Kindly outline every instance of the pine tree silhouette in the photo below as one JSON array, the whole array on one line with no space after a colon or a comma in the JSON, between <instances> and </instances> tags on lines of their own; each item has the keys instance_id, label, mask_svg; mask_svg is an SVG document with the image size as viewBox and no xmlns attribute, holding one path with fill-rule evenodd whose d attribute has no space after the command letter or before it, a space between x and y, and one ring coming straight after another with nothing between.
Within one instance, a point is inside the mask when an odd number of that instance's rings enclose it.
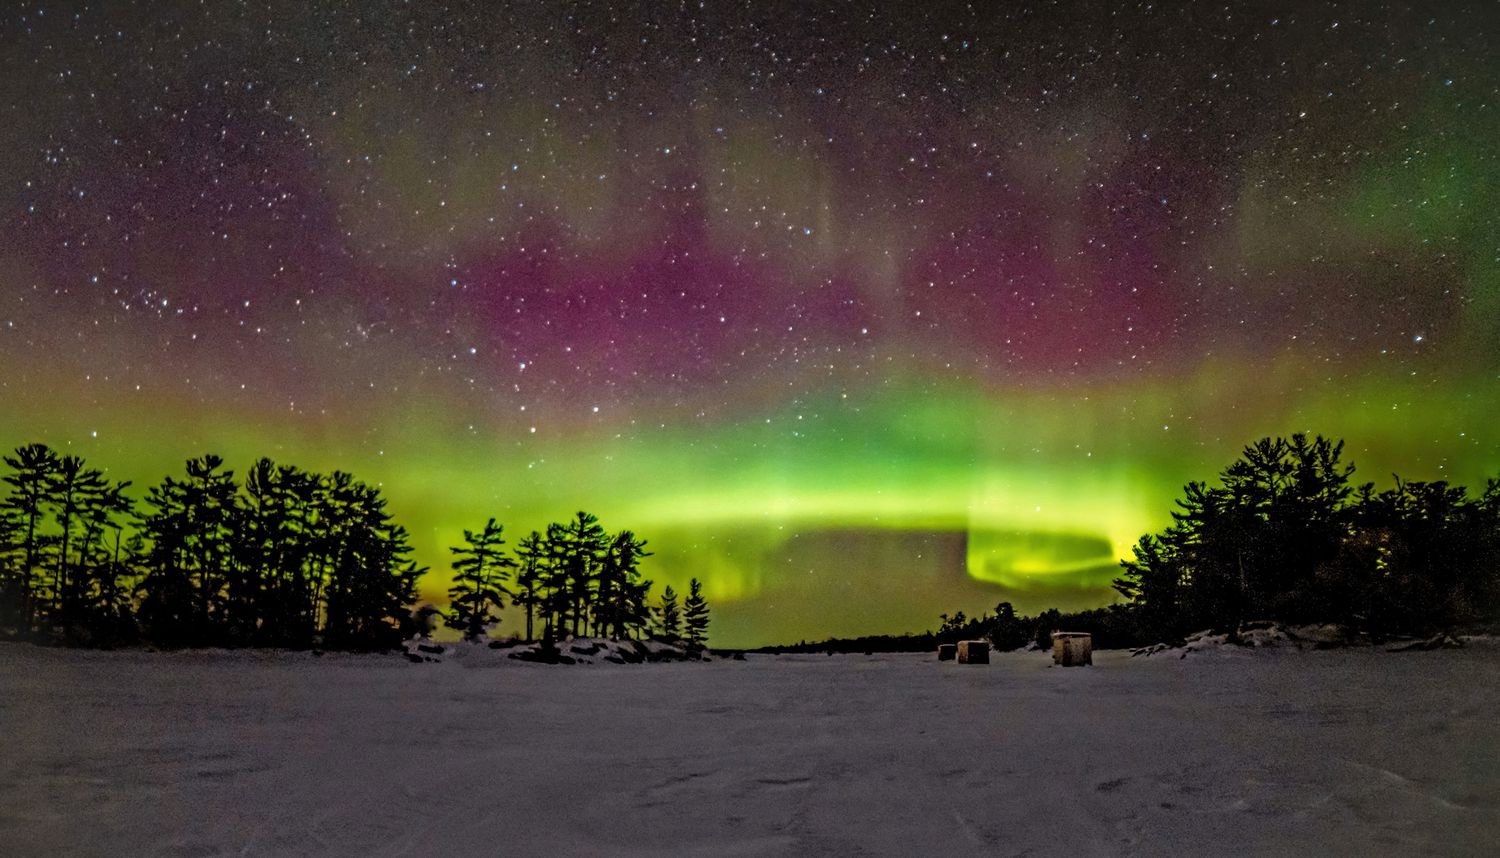
<instances>
[{"instance_id":1,"label":"pine tree silhouette","mask_svg":"<svg viewBox=\"0 0 1500 858\"><path fill-rule=\"evenodd\" d=\"M11 547L17 543L18 523L0 507L0 639L20 636L25 627L22 618L26 590L20 573L21 567Z\"/></svg>"},{"instance_id":2,"label":"pine tree silhouette","mask_svg":"<svg viewBox=\"0 0 1500 858\"><path fill-rule=\"evenodd\" d=\"M701 584L697 578L691 578L689 592L683 604L683 618L687 640L691 649L700 651L706 642L709 623L709 609L701 591Z\"/></svg>"},{"instance_id":3,"label":"pine tree silhouette","mask_svg":"<svg viewBox=\"0 0 1500 858\"><path fill-rule=\"evenodd\" d=\"M168 476L162 483L148 490L146 504L151 510L143 518L142 533L148 546L143 562L147 572L139 585L142 595L139 613L147 638L164 646L183 646L193 643L193 607L194 597L187 554L189 524L184 486Z\"/></svg>"},{"instance_id":4,"label":"pine tree silhouette","mask_svg":"<svg viewBox=\"0 0 1500 858\"><path fill-rule=\"evenodd\" d=\"M15 601L14 609L21 635L30 635L35 624L37 607L37 580L45 540L42 528L58 460L56 454L44 444L32 444L18 448L13 456L4 457L4 461L13 471L4 477L4 482L13 488L11 494L0 503L0 513L9 521L9 529L20 541L13 553L19 554L8 573L5 589Z\"/></svg>"},{"instance_id":5,"label":"pine tree silhouette","mask_svg":"<svg viewBox=\"0 0 1500 858\"><path fill-rule=\"evenodd\" d=\"M103 493L107 486L100 471L86 469L81 457L67 456L60 459L49 488L55 520L62 531L55 545L56 556L50 589L48 625L55 628L65 638L70 637L81 607L83 586L78 568L84 564L85 547L75 545L74 535L85 508L95 497ZM74 553L79 555L75 563Z\"/></svg>"},{"instance_id":6,"label":"pine tree silhouette","mask_svg":"<svg viewBox=\"0 0 1500 858\"><path fill-rule=\"evenodd\" d=\"M663 636L670 640L675 640L680 636L681 624L681 615L677 599L677 594L669 584L664 589L659 610L660 628Z\"/></svg>"},{"instance_id":7,"label":"pine tree silhouette","mask_svg":"<svg viewBox=\"0 0 1500 858\"><path fill-rule=\"evenodd\" d=\"M645 600L652 582L639 580L638 568L641 559L651 555L645 550L646 542L636 538L632 531L625 530L609 540L607 548L601 553L598 569L595 606L596 632L610 635L617 639L624 639L629 632L643 627L649 621L649 611Z\"/></svg>"},{"instance_id":8,"label":"pine tree silhouette","mask_svg":"<svg viewBox=\"0 0 1500 858\"><path fill-rule=\"evenodd\" d=\"M595 576L601 555L605 547L605 532L594 515L580 510L566 525L550 525L548 531L548 543L556 566L558 590L565 617L571 621L571 634L577 636L588 615L597 584Z\"/></svg>"},{"instance_id":9,"label":"pine tree silhouette","mask_svg":"<svg viewBox=\"0 0 1500 858\"><path fill-rule=\"evenodd\" d=\"M334 502L343 515L334 529L335 538L324 584L324 622L322 636L324 645L341 649L358 650L387 649L396 645L409 628L410 613L407 607L415 598L417 579L427 571L410 560L411 547L406 529L393 523L380 492L341 472L335 472L329 482L334 488Z\"/></svg>"},{"instance_id":10,"label":"pine tree silhouette","mask_svg":"<svg viewBox=\"0 0 1500 858\"><path fill-rule=\"evenodd\" d=\"M542 603L541 590L547 562L547 548L540 533L533 531L518 543L515 552L518 565L516 577L517 591L512 603L525 608L525 639L528 643L534 640L533 621L535 610Z\"/></svg>"},{"instance_id":11,"label":"pine tree silhouette","mask_svg":"<svg viewBox=\"0 0 1500 858\"><path fill-rule=\"evenodd\" d=\"M131 574L128 555L123 554L125 518L133 514L133 503L125 493L129 482L119 482L111 485L100 478L97 489L84 497L80 517L82 532L78 541L78 558L70 591L71 607L66 613L69 638L104 645L134 637L128 629L132 614L120 581Z\"/></svg>"},{"instance_id":12,"label":"pine tree silhouette","mask_svg":"<svg viewBox=\"0 0 1500 858\"><path fill-rule=\"evenodd\" d=\"M254 633L255 643L272 646L296 646L298 607L302 598L303 537L305 533L306 505L312 489L310 477L294 468L277 465L263 457L248 471L244 486L244 499L235 546L237 566L242 570L231 584L230 599L236 614L243 617Z\"/></svg>"},{"instance_id":13,"label":"pine tree silhouette","mask_svg":"<svg viewBox=\"0 0 1500 858\"><path fill-rule=\"evenodd\" d=\"M449 591L451 602L445 624L462 632L465 640L475 640L481 636L489 625L499 620L497 612L504 606L503 595L510 594L505 585L517 562L503 554L503 527L492 517L479 534L464 530L465 546L449 548L456 558L452 563L455 574L453 584Z\"/></svg>"}]
</instances>

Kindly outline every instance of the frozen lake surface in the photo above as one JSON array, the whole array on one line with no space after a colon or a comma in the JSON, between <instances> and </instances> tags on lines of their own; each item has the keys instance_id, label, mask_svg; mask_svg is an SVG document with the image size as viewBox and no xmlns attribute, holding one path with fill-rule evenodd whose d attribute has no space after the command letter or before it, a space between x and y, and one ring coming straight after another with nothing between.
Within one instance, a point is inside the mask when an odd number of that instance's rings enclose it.
<instances>
[{"instance_id":1,"label":"frozen lake surface","mask_svg":"<svg viewBox=\"0 0 1500 858\"><path fill-rule=\"evenodd\" d=\"M66 651L0 644L0 841L5 855L600 855L811 856L1239 854L1418 855L1492 854L1500 829L1500 647L1483 641L1457 652L1242 650L1146 659L1102 651L1093 668L1052 668L1046 654L1003 654L987 667L937 663L931 655L752 657L746 662L552 667L502 661L479 649L436 664L409 664L397 658L210 652L157 654Z\"/></svg>"}]
</instances>

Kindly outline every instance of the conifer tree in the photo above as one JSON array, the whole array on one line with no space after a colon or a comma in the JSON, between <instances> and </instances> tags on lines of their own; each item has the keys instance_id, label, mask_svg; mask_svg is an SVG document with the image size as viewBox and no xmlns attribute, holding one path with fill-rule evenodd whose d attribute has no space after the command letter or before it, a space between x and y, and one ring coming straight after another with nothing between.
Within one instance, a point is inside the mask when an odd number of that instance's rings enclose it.
<instances>
[{"instance_id":1,"label":"conifer tree","mask_svg":"<svg viewBox=\"0 0 1500 858\"><path fill-rule=\"evenodd\" d=\"M183 486L171 477L166 477L161 484L148 489L146 504L152 510L143 517L141 530L148 544L143 561L148 571L139 584L141 595L139 613L147 638L160 645L178 646L190 643L189 627L192 620L192 592L185 549L187 522L184 512Z\"/></svg>"},{"instance_id":2,"label":"conifer tree","mask_svg":"<svg viewBox=\"0 0 1500 858\"><path fill-rule=\"evenodd\" d=\"M677 599L677 594L671 586L666 586L663 592L659 613L660 628L663 636L669 639L675 639L679 637L681 629L681 615Z\"/></svg>"},{"instance_id":3,"label":"conifer tree","mask_svg":"<svg viewBox=\"0 0 1500 858\"><path fill-rule=\"evenodd\" d=\"M706 641L709 622L709 609L701 591L701 583L694 577L690 582L689 593L683 604L683 619L687 640L691 649L697 650L702 649Z\"/></svg>"},{"instance_id":4,"label":"conifer tree","mask_svg":"<svg viewBox=\"0 0 1500 858\"><path fill-rule=\"evenodd\" d=\"M533 622L535 610L542 602L541 589L546 568L547 551L542 535L535 530L519 542L514 552L518 562L516 578L517 590L512 603L524 608L526 621L525 640L530 643L534 638Z\"/></svg>"},{"instance_id":5,"label":"conifer tree","mask_svg":"<svg viewBox=\"0 0 1500 858\"><path fill-rule=\"evenodd\" d=\"M606 548L600 556L594 613L597 633L610 635L617 639L624 639L629 631L644 626L650 615L645 599L651 582L639 580L639 564L641 559L651 555L645 549L646 541L636 538L633 532L626 530L609 539Z\"/></svg>"},{"instance_id":6,"label":"conifer tree","mask_svg":"<svg viewBox=\"0 0 1500 858\"><path fill-rule=\"evenodd\" d=\"M606 535L596 516L580 510L566 525L550 525L548 529L548 543L556 571L557 607L563 620L571 620L571 633L576 636L591 604L597 582L594 577L604 548Z\"/></svg>"},{"instance_id":7,"label":"conifer tree","mask_svg":"<svg viewBox=\"0 0 1500 858\"><path fill-rule=\"evenodd\" d=\"M11 548L16 537L17 525L11 517L0 511L0 638L17 635L23 631L22 612L23 589L19 572L19 565L15 560Z\"/></svg>"},{"instance_id":8,"label":"conifer tree","mask_svg":"<svg viewBox=\"0 0 1500 858\"><path fill-rule=\"evenodd\" d=\"M3 462L13 470L2 479L13 490L0 504L0 512L7 520L18 541L6 580L0 583L0 597L7 597L14 602L13 608L21 634L30 634L35 618L36 577L42 562L42 548L46 541L42 531L45 513L50 498L52 481L58 466L58 456L43 444L31 444L16 449L14 456L5 457Z\"/></svg>"},{"instance_id":9,"label":"conifer tree","mask_svg":"<svg viewBox=\"0 0 1500 858\"><path fill-rule=\"evenodd\" d=\"M310 505L318 478L291 466L280 466L263 457L248 472L244 486L245 499L235 546L238 566L244 571L231 586L229 597L237 615L244 616L256 631L256 641L262 645L281 646L305 645L310 633L299 635L306 596L304 561L310 552L308 532Z\"/></svg>"},{"instance_id":10,"label":"conifer tree","mask_svg":"<svg viewBox=\"0 0 1500 858\"><path fill-rule=\"evenodd\" d=\"M73 576L73 586L69 592L71 607L65 616L70 634L81 635L83 640L104 644L134 637L127 627L134 620L120 579L130 576L129 555L125 554L124 521L114 518L131 516L135 505L125 493L129 482L117 482L112 486L100 479L98 490L85 497L81 512L82 531L78 541L78 561Z\"/></svg>"},{"instance_id":11,"label":"conifer tree","mask_svg":"<svg viewBox=\"0 0 1500 858\"><path fill-rule=\"evenodd\" d=\"M508 594L505 584L517 562L503 553L503 527L491 517L479 535L465 529L463 538L468 545L449 548L456 558L451 563L455 573L453 586L449 590L451 605L446 621L447 626L461 631L466 640L476 640L491 623L498 621L497 612L504 606L503 594Z\"/></svg>"},{"instance_id":12,"label":"conifer tree","mask_svg":"<svg viewBox=\"0 0 1500 858\"><path fill-rule=\"evenodd\" d=\"M331 563L327 568L322 639L325 646L354 650L378 650L393 647L410 630L411 616L408 607L416 596L416 581L426 570L408 559L411 550L406 529L393 523L379 490L354 480L350 475L335 471L329 482L336 490L335 502L342 515L332 530L337 540L327 549Z\"/></svg>"},{"instance_id":13,"label":"conifer tree","mask_svg":"<svg viewBox=\"0 0 1500 858\"><path fill-rule=\"evenodd\" d=\"M59 460L49 487L55 518L61 532L56 544L56 555L49 594L48 626L60 627L65 637L69 635L77 621L87 584L79 570L85 565L90 545L74 543L75 529L88 508L107 492L108 486L101 471L86 468L82 459L75 456L65 456Z\"/></svg>"}]
</instances>

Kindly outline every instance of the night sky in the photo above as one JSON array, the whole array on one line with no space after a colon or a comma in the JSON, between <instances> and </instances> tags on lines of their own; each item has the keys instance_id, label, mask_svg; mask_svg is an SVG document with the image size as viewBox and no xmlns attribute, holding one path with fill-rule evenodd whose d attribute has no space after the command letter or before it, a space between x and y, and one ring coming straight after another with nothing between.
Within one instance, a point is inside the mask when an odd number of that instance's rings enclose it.
<instances>
[{"instance_id":1,"label":"night sky","mask_svg":"<svg viewBox=\"0 0 1500 858\"><path fill-rule=\"evenodd\" d=\"M1304 431L1345 438L1360 480L1445 479L1474 486L1500 473L1500 47L1495 4L1151 4L871 3L833 4L208 2L8 4L0 37L0 445L43 441L145 487L203 452L221 452L241 474L257 456L379 483L433 571L423 592L442 599L449 545L494 514L514 537L583 508L651 540L646 576L679 587L698 575L715 610L713 643L727 645L934 627L938 611L1104 605L1117 561L1141 533L1162 526L1183 482L1211 477L1255 437Z\"/></svg>"}]
</instances>

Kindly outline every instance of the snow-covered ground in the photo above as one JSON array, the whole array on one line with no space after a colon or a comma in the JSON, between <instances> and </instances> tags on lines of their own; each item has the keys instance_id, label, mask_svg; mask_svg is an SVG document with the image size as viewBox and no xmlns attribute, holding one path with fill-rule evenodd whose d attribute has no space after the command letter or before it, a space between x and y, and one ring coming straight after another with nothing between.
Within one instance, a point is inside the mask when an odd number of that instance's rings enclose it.
<instances>
[{"instance_id":1,"label":"snow-covered ground","mask_svg":"<svg viewBox=\"0 0 1500 858\"><path fill-rule=\"evenodd\" d=\"M479 656L412 665L403 659L308 654L80 652L0 644L0 852L8 856L97 855L796 855L1492 855L1500 828L1500 647L1482 642L1461 650L1432 652L1241 650L1143 658L1099 651L1092 668L1052 668L1047 654L999 654L988 666L939 663L931 656L752 656L745 662L550 667Z\"/></svg>"}]
</instances>

